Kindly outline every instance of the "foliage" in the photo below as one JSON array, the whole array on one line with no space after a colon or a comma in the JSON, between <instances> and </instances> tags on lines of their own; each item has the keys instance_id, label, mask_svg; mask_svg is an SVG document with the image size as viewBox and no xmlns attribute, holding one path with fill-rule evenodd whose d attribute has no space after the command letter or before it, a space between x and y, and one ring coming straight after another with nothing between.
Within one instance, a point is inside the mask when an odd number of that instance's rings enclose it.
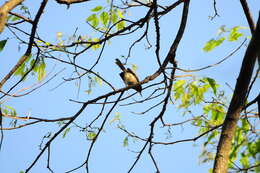
<instances>
[{"instance_id":1,"label":"foliage","mask_svg":"<svg viewBox=\"0 0 260 173\"><path fill-rule=\"evenodd\" d=\"M26 116L21 116L16 108L8 105L8 99L2 99L6 97L14 99L27 95L43 86L37 85L24 94L11 93L12 88L1 96L0 103L4 119L4 126L10 125L15 129L40 123L58 123L58 131L53 130L43 137L39 147L41 151L36 159L40 158L45 149L50 147L52 142L59 136L65 140L77 132L83 132L86 139L89 144L87 158L83 165L88 169L88 159L94 145L106 128L116 126L123 134L118 140L123 148L131 152L133 148L143 145L140 150L133 152L136 156L133 168L146 151L156 169L158 169L153 154L155 146L174 146L175 143L193 141L203 137L201 153L199 157L201 163L212 162L215 158L215 153L221 132L220 128L224 122L230 100L221 82L209 75L199 76L199 74L192 74L190 78L183 77L177 78L174 72L181 73L192 72L201 70L188 70L172 67L171 60L167 60L170 56L175 61L178 45L182 38L179 34L186 26L181 26L165 59L162 57L165 53L160 44L165 41L160 38L163 26L159 24L165 15L172 10L170 6L165 6L154 4L160 2L147 0L138 2L122 2L121 7L111 1L94 5L81 22L92 30L81 30L76 27L72 34L67 34L61 29L55 32L57 37L53 40L48 37L44 38L38 30L41 25L34 26L29 8L22 4L18 10L20 16L12 13L8 16L8 25L12 36L0 41L0 52L6 49L7 40L9 48L9 38L17 41L18 48L26 46L31 52L27 52L19 59L25 59L10 77L18 76L21 80L14 85L23 86L33 81L28 79L28 75L34 76L38 84L45 81L45 85L59 74L57 73L47 80L47 69L53 64L67 68L65 77L61 77L62 81L54 90L63 84L67 84L71 81L75 81L76 87L63 93L67 96L76 88L78 94L75 99L68 100L79 105L79 109L73 114L67 117L61 117L48 119L44 117L27 116L28 123L18 120L24 120ZM114 60L110 53L106 54L104 50L114 41L118 46L112 56L118 56L116 51L124 46L116 39L122 37L124 42L127 34L127 40L132 34L141 34L129 47L127 56L121 55L125 60L125 67L130 68L135 72L140 68L130 56L132 48L139 42L151 45L152 49L146 49L147 52L155 51L153 55L160 67L146 76L142 84L144 96L138 98L135 93L131 94L132 88L117 89L108 81L113 81L112 71L114 68L106 64L100 67L100 63L106 62L108 58ZM243 108L233 141L229 161L229 169L237 171L244 169L260 172L260 168L255 166L260 164L260 140L254 122L250 117L253 111L248 111ZM240 26L229 27L221 26L218 31L217 36L206 42L203 48L204 52L216 51L224 43L230 44L240 42L242 38L246 38L246 32L248 28ZM189 127L196 129L197 135L192 139L188 138L167 143L174 139L173 130L176 126L182 127L187 123ZM184 122L176 123L174 118L167 121L165 117L170 107L182 113L180 117ZM149 114L149 116L124 116L116 110L114 117L112 114L118 105L134 114ZM136 118L138 125L146 121L141 130L145 132L145 136L138 131L132 132L131 125L127 122ZM28 44L28 40L33 32L20 24L27 21L36 30L32 44ZM142 7L147 14L143 16L135 15L131 16L131 9ZM136 113L141 108L147 106L151 106L144 112ZM25 86L18 91L29 90ZM149 101L158 103L152 107ZM109 74L103 73L105 67ZM135 109L134 105L142 105ZM37 103L41 104L40 99L37 99ZM155 26L150 26L153 20ZM52 172L48 163L47 168ZM186 22L182 20L181 25ZM187 3L187 0L180 3ZM137 20L132 20L135 16ZM109 80L104 79L109 76ZM120 83L121 87L125 85ZM125 72L124 68L120 68Z\"/></svg>"},{"instance_id":2,"label":"foliage","mask_svg":"<svg viewBox=\"0 0 260 173\"><path fill-rule=\"evenodd\" d=\"M0 43L0 52L3 50L6 44L7 40L1 40Z\"/></svg>"},{"instance_id":3,"label":"foliage","mask_svg":"<svg viewBox=\"0 0 260 173\"><path fill-rule=\"evenodd\" d=\"M238 39L244 35L243 33L239 32L239 30L246 29L247 29L246 27L236 26L230 29L225 27L226 26L221 26L219 29L218 33L218 37L216 38L214 38L208 41L203 48L203 49L205 52L209 52L213 50L217 47L219 46L226 40L231 42L238 41Z\"/></svg>"}]
</instances>

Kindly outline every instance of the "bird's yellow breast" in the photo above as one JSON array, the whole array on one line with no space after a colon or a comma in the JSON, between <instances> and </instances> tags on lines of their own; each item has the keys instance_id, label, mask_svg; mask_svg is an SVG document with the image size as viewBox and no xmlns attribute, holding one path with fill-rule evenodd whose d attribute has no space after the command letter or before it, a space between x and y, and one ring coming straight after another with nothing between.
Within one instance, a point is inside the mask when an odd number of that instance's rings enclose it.
<instances>
[{"instance_id":1,"label":"bird's yellow breast","mask_svg":"<svg viewBox=\"0 0 260 173\"><path fill-rule=\"evenodd\" d=\"M124 81L125 81L127 85L132 85L137 83L138 82L135 76L131 73L127 72L128 73L124 73Z\"/></svg>"}]
</instances>

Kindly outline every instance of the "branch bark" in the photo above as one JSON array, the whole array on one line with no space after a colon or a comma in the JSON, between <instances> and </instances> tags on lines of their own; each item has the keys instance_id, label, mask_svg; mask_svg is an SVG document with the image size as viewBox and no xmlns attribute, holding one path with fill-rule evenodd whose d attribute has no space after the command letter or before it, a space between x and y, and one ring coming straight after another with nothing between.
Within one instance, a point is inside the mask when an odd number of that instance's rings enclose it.
<instances>
[{"instance_id":1,"label":"branch bark","mask_svg":"<svg viewBox=\"0 0 260 173\"><path fill-rule=\"evenodd\" d=\"M250 11L246 0L240 0L240 2L241 4L247 19L251 32L252 33L254 32L255 28L255 26L252 15Z\"/></svg>"},{"instance_id":2,"label":"branch bark","mask_svg":"<svg viewBox=\"0 0 260 173\"><path fill-rule=\"evenodd\" d=\"M239 119L241 110L243 109L248 89L252 75L256 59L260 51L260 14L259 16L257 26L254 32L251 40L246 51L242 64L235 88L235 90L230 104L228 110L223 126L218 146L215 160L214 164L213 173L226 173L228 168L229 155L231 150L232 141L235 134L236 130L237 123Z\"/></svg>"},{"instance_id":3,"label":"branch bark","mask_svg":"<svg viewBox=\"0 0 260 173\"><path fill-rule=\"evenodd\" d=\"M56 0L56 2L60 4L64 4L69 5L75 3L80 3L89 1L91 0Z\"/></svg>"},{"instance_id":4,"label":"branch bark","mask_svg":"<svg viewBox=\"0 0 260 173\"><path fill-rule=\"evenodd\" d=\"M25 0L10 0L6 2L5 3L5 4L0 7L0 35L4 29L7 19L8 14L11 10L24 1Z\"/></svg>"},{"instance_id":5,"label":"branch bark","mask_svg":"<svg viewBox=\"0 0 260 173\"><path fill-rule=\"evenodd\" d=\"M0 90L2 87L6 82L15 72L26 60L31 54L32 49L34 41L34 36L35 38L36 31L38 24L40 18L46 5L48 1L49 0L43 0L39 9L37 13L33 22L33 24L29 40L29 43L26 51L24 55L19 59L17 63L3 79L1 80L0 85Z\"/></svg>"}]
</instances>

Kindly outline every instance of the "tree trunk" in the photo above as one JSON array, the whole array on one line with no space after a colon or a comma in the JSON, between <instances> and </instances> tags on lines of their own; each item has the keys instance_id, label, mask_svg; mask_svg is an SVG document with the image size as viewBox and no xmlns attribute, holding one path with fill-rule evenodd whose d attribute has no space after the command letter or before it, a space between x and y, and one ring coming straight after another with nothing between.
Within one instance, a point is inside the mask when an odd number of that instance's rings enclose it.
<instances>
[{"instance_id":1,"label":"tree trunk","mask_svg":"<svg viewBox=\"0 0 260 173\"><path fill-rule=\"evenodd\" d=\"M240 72L237 81L232 99L227 112L226 118L224 122L219 142L218 144L216 156L214 164L213 173L226 173L228 168L229 156L231 149L232 141L236 130L236 126L240 116L240 113L244 105L248 89L252 75L256 59L260 52L260 18L259 16L256 28L254 32L245 54Z\"/></svg>"}]
</instances>

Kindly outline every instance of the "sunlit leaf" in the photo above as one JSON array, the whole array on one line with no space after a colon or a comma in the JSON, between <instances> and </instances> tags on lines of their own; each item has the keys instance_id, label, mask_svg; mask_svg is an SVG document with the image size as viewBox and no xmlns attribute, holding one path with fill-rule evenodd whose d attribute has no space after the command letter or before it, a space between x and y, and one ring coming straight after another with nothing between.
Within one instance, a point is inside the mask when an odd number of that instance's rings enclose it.
<instances>
[{"instance_id":1,"label":"sunlit leaf","mask_svg":"<svg viewBox=\"0 0 260 173\"><path fill-rule=\"evenodd\" d=\"M103 9L103 7L101 6L97 6L94 8L90 10L93 12L97 12Z\"/></svg>"},{"instance_id":2,"label":"sunlit leaf","mask_svg":"<svg viewBox=\"0 0 260 173\"><path fill-rule=\"evenodd\" d=\"M129 143L128 142L128 136L124 138L123 145L125 147L127 147Z\"/></svg>"},{"instance_id":3,"label":"sunlit leaf","mask_svg":"<svg viewBox=\"0 0 260 173\"><path fill-rule=\"evenodd\" d=\"M136 72L138 68L136 64L132 64L131 63L132 69L136 74Z\"/></svg>"},{"instance_id":4,"label":"sunlit leaf","mask_svg":"<svg viewBox=\"0 0 260 173\"><path fill-rule=\"evenodd\" d=\"M16 21L21 19L21 18L17 16L13 16L11 19L11 21L15 22Z\"/></svg>"},{"instance_id":5,"label":"sunlit leaf","mask_svg":"<svg viewBox=\"0 0 260 173\"><path fill-rule=\"evenodd\" d=\"M97 27L99 23L99 20L96 14L93 14L91 15L87 18L88 23L89 21L93 27Z\"/></svg>"},{"instance_id":6,"label":"sunlit leaf","mask_svg":"<svg viewBox=\"0 0 260 173\"><path fill-rule=\"evenodd\" d=\"M238 29L241 27L237 26L233 28L232 28L230 32L229 39L227 40L232 41L237 41L239 37L241 37L243 34L239 32L238 33Z\"/></svg>"},{"instance_id":7,"label":"sunlit leaf","mask_svg":"<svg viewBox=\"0 0 260 173\"><path fill-rule=\"evenodd\" d=\"M222 37L220 38L216 40L217 39L212 39L207 42L204 47L203 50L206 52L212 51L213 49L223 43L223 41L227 38L224 37Z\"/></svg>"},{"instance_id":8,"label":"sunlit leaf","mask_svg":"<svg viewBox=\"0 0 260 173\"><path fill-rule=\"evenodd\" d=\"M17 70L15 71L14 75L17 76L22 76L24 74L25 68L25 63L23 63L23 64L19 66Z\"/></svg>"},{"instance_id":9,"label":"sunlit leaf","mask_svg":"<svg viewBox=\"0 0 260 173\"><path fill-rule=\"evenodd\" d=\"M113 24L117 22L118 21L118 17L116 13L114 12L112 12L111 17L111 19Z\"/></svg>"},{"instance_id":10,"label":"sunlit leaf","mask_svg":"<svg viewBox=\"0 0 260 173\"><path fill-rule=\"evenodd\" d=\"M96 44L92 46L92 49L95 50L101 47L101 45L100 44ZM97 38L95 38L91 41L95 42L99 42L100 40Z\"/></svg>"},{"instance_id":11,"label":"sunlit leaf","mask_svg":"<svg viewBox=\"0 0 260 173\"><path fill-rule=\"evenodd\" d=\"M38 81L42 80L46 73L46 69L45 71L46 65L44 61L42 61L38 67L37 71L38 77Z\"/></svg>"},{"instance_id":12,"label":"sunlit leaf","mask_svg":"<svg viewBox=\"0 0 260 173\"><path fill-rule=\"evenodd\" d=\"M117 112L118 113L114 113L116 114L112 120L111 119L109 123L111 124L116 121L119 121L120 120L122 116L121 117L121 113Z\"/></svg>"},{"instance_id":13,"label":"sunlit leaf","mask_svg":"<svg viewBox=\"0 0 260 173\"><path fill-rule=\"evenodd\" d=\"M70 132L70 128L66 128L64 132L63 133L62 138L65 138L68 133Z\"/></svg>"},{"instance_id":14,"label":"sunlit leaf","mask_svg":"<svg viewBox=\"0 0 260 173\"><path fill-rule=\"evenodd\" d=\"M103 12L100 14L100 18L103 25L106 26L109 20L109 14L107 12Z\"/></svg>"},{"instance_id":15,"label":"sunlit leaf","mask_svg":"<svg viewBox=\"0 0 260 173\"><path fill-rule=\"evenodd\" d=\"M120 22L116 25L117 29L117 30L121 30L125 28L125 21L122 21Z\"/></svg>"},{"instance_id":16,"label":"sunlit leaf","mask_svg":"<svg viewBox=\"0 0 260 173\"><path fill-rule=\"evenodd\" d=\"M208 77L206 78L205 78L208 82L210 85L210 86L212 89L215 95L216 95L217 87L216 81L213 79Z\"/></svg>"},{"instance_id":17,"label":"sunlit leaf","mask_svg":"<svg viewBox=\"0 0 260 173\"><path fill-rule=\"evenodd\" d=\"M174 99L176 99L176 100L180 98L183 93L184 95L184 90L185 92L183 85L187 82L184 80L179 80L176 82L175 83L173 88L174 92Z\"/></svg>"},{"instance_id":18,"label":"sunlit leaf","mask_svg":"<svg viewBox=\"0 0 260 173\"><path fill-rule=\"evenodd\" d=\"M90 140L94 140L97 134L94 132L89 132L87 135L87 139Z\"/></svg>"},{"instance_id":19,"label":"sunlit leaf","mask_svg":"<svg viewBox=\"0 0 260 173\"><path fill-rule=\"evenodd\" d=\"M243 154L241 154L241 158L240 161L242 165L244 168L248 168L250 165L249 161L249 157Z\"/></svg>"},{"instance_id":20,"label":"sunlit leaf","mask_svg":"<svg viewBox=\"0 0 260 173\"><path fill-rule=\"evenodd\" d=\"M56 33L56 37L59 41L61 39L63 34L61 33L63 32L58 32Z\"/></svg>"},{"instance_id":21,"label":"sunlit leaf","mask_svg":"<svg viewBox=\"0 0 260 173\"><path fill-rule=\"evenodd\" d=\"M97 76L96 75L94 79L96 83L97 82L101 87L102 85L102 81L103 83L102 79Z\"/></svg>"},{"instance_id":22,"label":"sunlit leaf","mask_svg":"<svg viewBox=\"0 0 260 173\"><path fill-rule=\"evenodd\" d=\"M118 15L121 19L124 18L123 13L122 11L118 9L117 11Z\"/></svg>"}]
</instances>

